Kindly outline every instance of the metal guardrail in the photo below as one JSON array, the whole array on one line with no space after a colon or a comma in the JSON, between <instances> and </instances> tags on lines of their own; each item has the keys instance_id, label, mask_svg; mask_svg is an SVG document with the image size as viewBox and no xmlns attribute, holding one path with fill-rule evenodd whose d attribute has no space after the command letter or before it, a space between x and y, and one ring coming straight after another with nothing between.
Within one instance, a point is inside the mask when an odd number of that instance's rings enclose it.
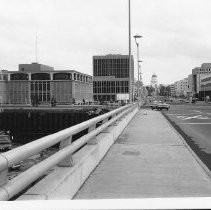
<instances>
[{"instance_id":1,"label":"metal guardrail","mask_svg":"<svg viewBox=\"0 0 211 210\"><path fill-rule=\"evenodd\" d=\"M87 144L96 144L96 135L97 135L107 128L136 107L137 107L137 104L130 104L100 116L94 118L71 127L50 135L44 137L4 153L0 154L0 200L8 200L10 199L22 191L28 186L42 176L44 173L58 164L61 166L71 166L75 163L72 162L72 154L84 145ZM9 168L32 156L41 152L46 149L58 143L60 143L60 150L51 156L30 168L11 180L7 178ZM85 129L88 129L88 133L72 143L72 136L76 134ZM97 123L102 122L100 126L96 128Z\"/></svg>"}]
</instances>

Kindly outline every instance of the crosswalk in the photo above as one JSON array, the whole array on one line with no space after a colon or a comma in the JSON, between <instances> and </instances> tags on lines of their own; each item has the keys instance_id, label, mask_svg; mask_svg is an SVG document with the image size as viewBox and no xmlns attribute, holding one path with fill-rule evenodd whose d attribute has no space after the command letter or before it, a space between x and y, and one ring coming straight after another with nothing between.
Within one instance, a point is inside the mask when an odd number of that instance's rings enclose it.
<instances>
[{"instance_id":1,"label":"crosswalk","mask_svg":"<svg viewBox=\"0 0 211 210\"><path fill-rule=\"evenodd\" d=\"M194 115L193 116L190 112L189 114L170 114L168 115L172 115L179 119L184 120L198 119L199 120L210 120L211 119L210 116L206 116L206 114Z\"/></svg>"}]
</instances>

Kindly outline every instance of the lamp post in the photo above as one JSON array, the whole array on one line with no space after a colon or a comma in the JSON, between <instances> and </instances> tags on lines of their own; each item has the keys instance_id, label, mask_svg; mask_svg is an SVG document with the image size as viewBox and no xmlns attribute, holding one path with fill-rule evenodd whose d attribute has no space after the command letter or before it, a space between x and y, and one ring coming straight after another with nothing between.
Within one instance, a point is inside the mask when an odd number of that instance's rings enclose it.
<instances>
[{"instance_id":1,"label":"lamp post","mask_svg":"<svg viewBox=\"0 0 211 210\"><path fill-rule=\"evenodd\" d=\"M140 67L139 63L143 61L140 61L139 58L139 44L137 40L138 39L143 37L141 36L137 34L137 35L134 36L136 45L137 47L137 63L138 77L138 87L137 87L138 89L137 93L139 94L137 94L138 100L139 102L139 97L140 83Z\"/></svg>"},{"instance_id":2,"label":"lamp post","mask_svg":"<svg viewBox=\"0 0 211 210\"><path fill-rule=\"evenodd\" d=\"M140 63L144 61L140 60L139 61L139 74L138 72L139 76L139 88L140 90L141 81L142 83L142 78L141 65ZM141 91L141 93L142 93L142 92Z\"/></svg>"},{"instance_id":3,"label":"lamp post","mask_svg":"<svg viewBox=\"0 0 211 210\"><path fill-rule=\"evenodd\" d=\"M129 102L132 103L132 79L131 64L131 17L130 4L130 0L128 0L128 6L129 14L128 12L129 23L128 21L129 25L128 23L129 31Z\"/></svg>"}]
</instances>

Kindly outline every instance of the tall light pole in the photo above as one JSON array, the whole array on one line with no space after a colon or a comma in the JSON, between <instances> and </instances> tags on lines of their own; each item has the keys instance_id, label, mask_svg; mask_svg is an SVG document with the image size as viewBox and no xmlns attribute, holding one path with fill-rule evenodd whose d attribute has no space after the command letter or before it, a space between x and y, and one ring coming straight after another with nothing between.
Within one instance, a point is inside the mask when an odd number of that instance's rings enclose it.
<instances>
[{"instance_id":1,"label":"tall light pole","mask_svg":"<svg viewBox=\"0 0 211 210\"><path fill-rule=\"evenodd\" d=\"M144 61L140 60L138 61L139 63L139 81L140 81L139 83L141 86L142 78L141 65L140 63ZM140 87L139 86L139 88L140 88Z\"/></svg>"},{"instance_id":2,"label":"tall light pole","mask_svg":"<svg viewBox=\"0 0 211 210\"><path fill-rule=\"evenodd\" d=\"M139 58L139 44L137 40L138 39L143 37L137 34L133 37L135 38L135 42L137 47L137 63L138 77L138 85L137 90L138 88L137 94L138 92L137 97L138 95L138 100L139 102L139 98L140 84L140 67L139 63L143 61L140 61Z\"/></svg>"},{"instance_id":3,"label":"tall light pole","mask_svg":"<svg viewBox=\"0 0 211 210\"><path fill-rule=\"evenodd\" d=\"M130 4L130 0L128 0L129 17L129 25L128 23L129 29L129 102L132 103L132 79L131 64L131 17Z\"/></svg>"}]
</instances>

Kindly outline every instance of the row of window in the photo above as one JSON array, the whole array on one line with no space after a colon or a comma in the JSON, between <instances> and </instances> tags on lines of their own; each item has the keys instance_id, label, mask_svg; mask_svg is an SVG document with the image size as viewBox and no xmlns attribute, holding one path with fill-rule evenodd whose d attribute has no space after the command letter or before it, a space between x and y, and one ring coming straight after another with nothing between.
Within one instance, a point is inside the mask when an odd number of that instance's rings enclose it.
<instances>
[{"instance_id":1,"label":"row of window","mask_svg":"<svg viewBox=\"0 0 211 210\"><path fill-rule=\"evenodd\" d=\"M112 67L106 68L108 67L99 68L96 66L94 66L93 75L96 76L115 76L115 78L128 78L129 76L129 69L128 67L120 66L117 68Z\"/></svg>"},{"instance_id":2,"label":"row of window","mask_svg":"<svg viewBox=\"0 0 211 210\"><path fill-rule=\"evenodd\" d=\"M210 67L209 69L201 69L198 71L202 72L206 72L204 71L209 72L211 71Z\"/></svg>"},{"instance_id":3,"label":"row of window","mask_svg":"<svg viewBox=\"0 0 211 210\"><path fill-rule=\"evenodd\" d=\"M98 65L109 64L128 64L129 66L129 59L127 58L125 59L94 59L94 65Z\"/></svg>"},{"instance_id":4,"label":"row of window","mask_svg":"<svg viewBox=\"0 0 211 210\"><path fill-rule=\"evenodd\" d=\"M96 93L128 93L129 89L129 85L128 81L97 81L93 83L93 92Z\"/></svg>"},{"instance_id":5,"label":"row of window","mask_svg":"<svg viewBox=\"0 0 211 210\"><path fill-rule=\"evenodd\" d=\"M87 82L92 82L92 78L88 76L83 75L75 73L71 74L72 73L54 73L53 76L53 80L71 80ZM31 80L51 80L51 75L47 73L33 73L35 74L31 74ZM13 74L10 74L10 80L29 80L29 75L24 73L17 73Z\"/></svg>"}]
</instances>

